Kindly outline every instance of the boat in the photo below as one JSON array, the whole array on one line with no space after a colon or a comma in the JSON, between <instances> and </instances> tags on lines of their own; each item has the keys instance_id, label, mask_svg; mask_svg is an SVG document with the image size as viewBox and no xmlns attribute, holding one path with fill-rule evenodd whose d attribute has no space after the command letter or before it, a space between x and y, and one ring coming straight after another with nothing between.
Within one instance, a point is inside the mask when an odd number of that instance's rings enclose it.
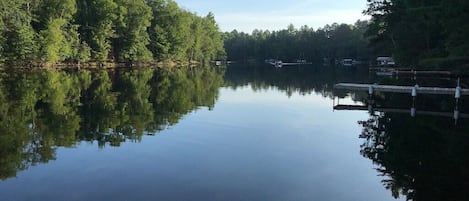
<instances>
[{"instance_id":1,"label":"boat","mask_svg":"<svg viewBox=\"0 0 469 201\"><path fill-rule=\"evenodd\" d=\"M277 68L281 68L283 66L283 62L279 60L277 60L276 62L275 60L274 66Z\"/></svg>"},{"instance_id":2,"label":"boat","mask_svg":"<svg viewBox=\"0 0 469 201\"><path fill-rule=\"evenodd\" d=\"M395 67L396 65L396 64L393 58L389 56L379 56L381 57L377 57L376 62L379 67Z\"/></svg>"}]
</instances>

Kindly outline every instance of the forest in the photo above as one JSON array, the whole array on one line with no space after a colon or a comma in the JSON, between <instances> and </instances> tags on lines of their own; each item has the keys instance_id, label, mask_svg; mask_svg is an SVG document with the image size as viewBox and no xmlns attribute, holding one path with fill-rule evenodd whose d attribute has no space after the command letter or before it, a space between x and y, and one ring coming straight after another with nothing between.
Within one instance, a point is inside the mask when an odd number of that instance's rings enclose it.
<instances>
[{"instance_id":1,"label":"forest","mask_svg":"<svg viewBox=\"0 0 469 201\"><path fill-rule=\"evenodd\" d=\"M307 26L303 26L298 29L291 25L285 29L277 31L261 30L255 30L251 33L234 31L225 33L225 48L229 59L236 60L277 59L289 61L301 60L316 61L322 61L322 59L335 59L350 58L371 60L377 56L393 56L401 66L407 66L423 68L434 68L455 70L468 68L469 58L469 22L469 1L461 0L450 1L442 0L421 1L417 0L367 0L367 7L362 13L371 17L370 21L358 21L352 25L335 23L315 30Z\"/></svg>"},{"instance_id":2,"label":"forest","mask_svg":"<svg viewBox=\"0 0 469 201\"><path fill-rule=\"evenodd\" d=\"M223 45L222 35L212 13L202 17L179 7L175 1L171 0L12 0L1 0L0 5L0 63L13 64L42 64L92 62L144 62L148 61L205 62L225 56Z\"/></svg>"},{"instance_id":3,"label":"forest","mask_svg":"<svg viewBox=\"0 0 469 201\"><path fill-rule=\"evenodd\" d=\"M469 29L469 1L463 0L429 0L425 1L415 0L367 0L368 4L368 8L363 13L372 16L366 35L370 42L370 46L377 52L383 51L391 51L396 59L402 64L413 65L429 68L434 67L452 68L463 67L469 63L469 32L466 31Z\"/></svg>"},{"instance_id":4,"label":"forest","mask_svg":"<svg viewBox=\"0 0 469 201\"><path fill-rule=\"evenodd\" d=\"M365 61L370 61L377 56L393 56L401 66L414 66L426 68L461 68L468 67L469 59L468 25L469 13L469 2L464 0L447 1L443 0L420 1L416 0L366 0L367 6L362 13L371 17L369 21L358 21L353 24L340 24L336 23L319 28L304 26L298 28L291 25L282 30L255 30L251 33L234 31L222 33L218 26L213 13L201 16L182 8L173 0L1 0L0 4L0 64L41 65L61 63L103 62L123 62L127 63L157 61L172 61L178 63L200 62L207 63L212 60L257 61L267 59L278 59L287 61L304 60L315 62L333 62L345 58L352 58Z\"/></svg>"},{"instance_id":5,"label":"forest","mask_svg":"<svg viewBox=\"0 0 469 201\"><path fill-rule=\"evenodd\" d=\"M251 34L235 31L224 33L225 39L225 49L230 60L237 60L276 59L287 61L303 60L319 62L325 59L330 59L328 60L347 58L366 59L370 59L373 55L368 46L368 42L364 36L368 25L368 21L357 21L354 25L333 23L335 24L325 26L316 30L305 25L298 29L291 24L285 29L277 31L261 30L254 30Z\"/></svg>"}]
</instances>

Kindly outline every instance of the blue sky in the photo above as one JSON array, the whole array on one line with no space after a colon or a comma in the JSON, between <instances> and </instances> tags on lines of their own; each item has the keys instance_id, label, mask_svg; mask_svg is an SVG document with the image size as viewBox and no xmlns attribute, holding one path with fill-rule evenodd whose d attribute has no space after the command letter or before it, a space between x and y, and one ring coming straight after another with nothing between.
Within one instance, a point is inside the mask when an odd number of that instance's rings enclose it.
<instances>
[{"instance_id":1,"label":"blue sky","mask_svg":"<svg viewBox=\"0 0 469 201\"><path fill-rule=\"evenodd\" d=\"M366 0L344 0L340 1L332 0L290 0L286 1L270 0L228 0L224 1L216 0L174 0L183 8L195 12L199 15L205 15L210 11L214 13L217 21L222 31L229 31L236 29L239 31L250 32L255 29L262 29L277 30L285 28L291 23L297 27L305 25L315 28L323 27L324 25L336 22L341 23L353 23L359 19L368 19L368 16L363 16L362 12L366 7Z\"/></svg>"}]
</instances>

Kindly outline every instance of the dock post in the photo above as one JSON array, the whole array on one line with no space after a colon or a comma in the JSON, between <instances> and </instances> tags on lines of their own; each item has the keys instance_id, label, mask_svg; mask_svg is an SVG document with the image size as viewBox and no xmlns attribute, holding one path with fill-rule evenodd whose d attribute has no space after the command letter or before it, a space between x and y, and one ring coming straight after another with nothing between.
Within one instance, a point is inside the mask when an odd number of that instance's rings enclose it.
<instances>
[{"instance_id":1,"label":"dock post","mask_svg":"<svg viewBox=\"0 0 469 201\"><path fill-rule=\"evenodd\" d=\"M460 79L458 76L457 82L457 86L455 92L455 98L458 99L461 97L461 90L460 83Z\"/></svg>"},{"instance_id":2,"label":"dock post","mask_svg":"<svg viewBox=\"0 0 469 201\"><path fill-rule=\"evenodd\" d=\"M411 95L412 97L416 97L417 95L417 91L418 85L416 85L412 88Z\"/></svg>"},{"instance_id":3,"label":"dock post","mask_svg":"<svg viewBox=\"0 0 469 201\"><path fill-rule=\"evenodd\" d=\"M368 91L368 92L370 96L373 95L374 91L374 89L372 85L370 85Z\"/></svg>"},{"instance_id":4,"label":"dock post","mask_svg":"<svg viewBox=\"0 0 469 201\"><path fill-rule=\"evenodd\" d=\"M461 87L459 86L457 86L455 92L455 98L458 99L461 97Z\"/></svg>"}]
</instances>

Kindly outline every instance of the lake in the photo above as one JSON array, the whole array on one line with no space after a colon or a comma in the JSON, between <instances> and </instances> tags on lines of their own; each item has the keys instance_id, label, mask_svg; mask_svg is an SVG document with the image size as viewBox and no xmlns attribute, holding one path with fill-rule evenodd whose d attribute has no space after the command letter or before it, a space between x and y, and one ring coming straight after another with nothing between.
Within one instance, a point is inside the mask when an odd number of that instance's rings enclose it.
<instances>
[{"instance_id":1,"label":"lake","mask_svg":"<svg viewBox=\"0 0 469 201\"><path fill-rule=\"evenodd\" d=\"M333 84L341 82L436 85L452 85L455 79L440 79L386 78L370 75L367 69L348 70L314 66L286 67L278 69L268 66L231 66L227 68L163 69L66 71L1 71L0 103L0 194L3 201L29 200L68 201L129 200L318 200L324 201L429 200L466 200L469 196L469 125L464 117L468 108L464 107L465 97L457 102L450 96L418 96L415 101L407 94L377 94L372 99L364 92L334 91ZM374 106L375 110L333 110L338 103L345 105ZM461 118L453 119L455 108L461 113ZM417 108L417 114L412 117L410 107ZM396 109L383 113L383 107Z\"/></svg>"}]
</instances>

